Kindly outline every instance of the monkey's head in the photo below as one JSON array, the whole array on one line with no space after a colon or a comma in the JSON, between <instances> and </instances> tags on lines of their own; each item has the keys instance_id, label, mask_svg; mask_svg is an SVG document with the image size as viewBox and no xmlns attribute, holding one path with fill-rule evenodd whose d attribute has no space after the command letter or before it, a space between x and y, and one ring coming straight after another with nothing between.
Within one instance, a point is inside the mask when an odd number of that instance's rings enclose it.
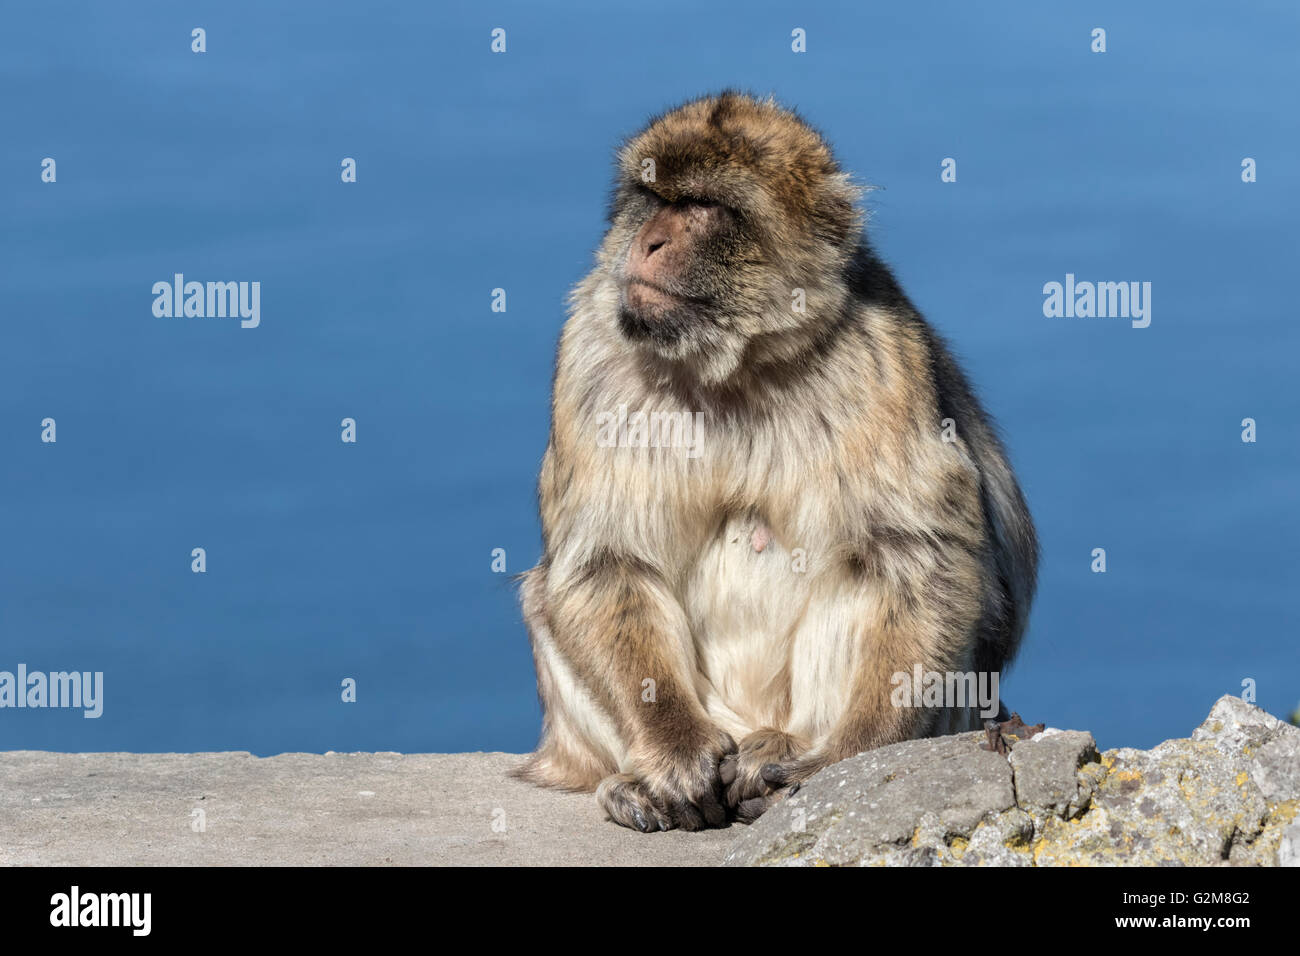
<instances>
[{"instance_id":1,"label":"monkey's head","mask_svg":"<svg viewBox=\"0 0 1300 956\"><path fill-rule=\"evenodd\" d=\"M618 291L618 323L624 335L655 358L691 369L702 381L721 382L743 365L795 357L839 314L846 294L845 269L860 241L861 219L856 203L859 193L838 166L827 143L801 119L773 101L727 92L693 101L658 118L621 148L609 229L599 253L600 268Z\"/></svg>"}]
</instances>

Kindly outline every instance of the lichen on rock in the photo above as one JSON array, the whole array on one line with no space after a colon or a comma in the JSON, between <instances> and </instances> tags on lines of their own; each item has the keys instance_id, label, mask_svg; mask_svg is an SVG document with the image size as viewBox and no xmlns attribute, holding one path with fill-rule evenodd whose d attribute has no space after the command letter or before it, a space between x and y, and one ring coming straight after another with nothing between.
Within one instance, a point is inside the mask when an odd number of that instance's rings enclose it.
<instances>
[{"instance_id":1,"label":"lichen on rock","mask_svg":"<svg viewBox=\"0 0 1300 956\"><path fill-rule=\"evenodd\" d=\"M1169 740L1148 751L1122 747L1099 754L1090 733L1052 729L1016 743L1007 757L979 749L980 733L904 742L849 758L817 774L750 828L727 856L727 865L983 865L1006 866L1133 865L1300 865L1300 730L1235 697L1223 697L1189 739Z\"/></svg>"}]
</instances>

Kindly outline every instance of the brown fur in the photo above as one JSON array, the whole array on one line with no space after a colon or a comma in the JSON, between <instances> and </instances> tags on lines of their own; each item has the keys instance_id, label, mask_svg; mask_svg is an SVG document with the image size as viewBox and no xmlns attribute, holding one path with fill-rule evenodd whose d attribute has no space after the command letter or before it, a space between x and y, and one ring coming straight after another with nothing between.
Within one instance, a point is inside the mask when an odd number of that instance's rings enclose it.
<instances>
[{"instance_id":1,"label":"brown fur","mask_svg":"<svg viewBox=\"0 0 1300 956\"><path fill-rule=\"evenodd\" d=\"M726 806L739 819L752 819L786 786L839 759L895 741L971 725L971 714L890 704L891 676L897 672L997 670L1016 652L1032 595L1037 551L1031 520L994 430L947 351L863 240L856 192L819 135L777 104L729 93L693 102L658 119L622 148L612 222L591 274L575 289L557 360L550 439L539 483L545 554L522 588L545 713L542 740L521 775L542 785L597 791L612 820L641 829L719 825ZM704 414L705 431L696 457L680 447L604 447L597 440L599 418L622 405L633 411ZM647 261L667 270L658 292L629 291ZM940 438L944 418L956 421L956 442ZM794 289L804 290L806 312L791 309ZM646 157L656 163L653 183L640 178Z\"/></svg>"}]
</instances>

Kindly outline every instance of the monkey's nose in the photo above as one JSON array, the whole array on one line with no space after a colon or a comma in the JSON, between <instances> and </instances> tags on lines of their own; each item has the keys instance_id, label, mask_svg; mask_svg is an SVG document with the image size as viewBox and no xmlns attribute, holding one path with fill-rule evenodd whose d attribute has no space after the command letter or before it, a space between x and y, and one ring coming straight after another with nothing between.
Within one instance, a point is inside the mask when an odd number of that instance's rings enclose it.
<instances>
[{"instance_id":1,"label":"monkey's nose","mask_svg":"<svg viewBox=\"0 0 1300 956\"><path fill-rule=\"evenodd\" d=\"M656 229L647 233L643 240L643 247L642 257L647 259L664 246L668 244L670 238L667 231Z\"/></svg>"}]
</instances>

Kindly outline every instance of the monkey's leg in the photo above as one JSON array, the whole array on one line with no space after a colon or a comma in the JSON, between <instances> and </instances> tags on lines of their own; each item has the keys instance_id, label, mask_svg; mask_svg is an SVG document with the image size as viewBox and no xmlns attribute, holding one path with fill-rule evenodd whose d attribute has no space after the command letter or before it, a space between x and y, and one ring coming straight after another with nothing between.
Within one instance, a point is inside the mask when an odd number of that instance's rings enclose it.
<instances>
[{"instance_id":1,"label":"monkey's leg","mask_svg":"<svg viewBox=\"0 0 1300 956\"><path fill-rule=\"evenodd\" d=\"M537 674L539 696L544 706L542 734L537 749L514 775L534 784L574 791L594 791L603 778L616 771L625 754L617 730L593 698L577 680L555 647L545 595L547 571L544 565L526 573L521 589L523 616L530 635Z\"/></svg>"},{"instance_id":2,"label":"monkey's leg","mask_svg":"<svg viewBox=\"0 0 1300 956\"><path fill-rule=\"evenodd\" d=\"M739 822L750 823L759 816L773 803L785 793L763 779L762 768L773 763L781 764L794 762L809 750L808 742L795 735L771 728L762 728L741 739L737 753L723 758L719 773L726 790L726 804L734 811Z\"/></svg>"},{"instance_id":3,"label":"monkey's leg","mask_svg":"<svg viewBox=\"0 0 1300 956\"><path fill-rule=\"evenodd\" d=\"M944 675L967 667L981 610L982 570L974 549L955 540L937 545L895 535L881 543L869 559L855 563L855 579L840 606L851 618L844 625L854 633L854 654L846 706L810 753L790 761L773 761L759 771L764 782L778 788L800 783L824 767L862 752L932 733L941 710L923 706L919 700L902 700L897 691L904 676L909 685L917 664L923 672Z\"/></svg>"},{"instance_id":4,"label":"monkey's leg","mask_svg":"<svg viewBox=\"0 0 1300 956\"><path fill-rule=\"evenodd\" d=\"M547 599L553 645L575 679L596 702L617 733L624 753L617 776L598 788L598 800L616 823L640 827L627 805L643 795L656 809L656 829L660 818L673 827L694 830L727 822L718 765L725 755L735 750L734 741L708 718L696 692L694 646L683 609L655 572L640 562L604 556L562 581L550 580ZM635 788L622 775L633 775Z\"/></svg>"}]
</instances>

